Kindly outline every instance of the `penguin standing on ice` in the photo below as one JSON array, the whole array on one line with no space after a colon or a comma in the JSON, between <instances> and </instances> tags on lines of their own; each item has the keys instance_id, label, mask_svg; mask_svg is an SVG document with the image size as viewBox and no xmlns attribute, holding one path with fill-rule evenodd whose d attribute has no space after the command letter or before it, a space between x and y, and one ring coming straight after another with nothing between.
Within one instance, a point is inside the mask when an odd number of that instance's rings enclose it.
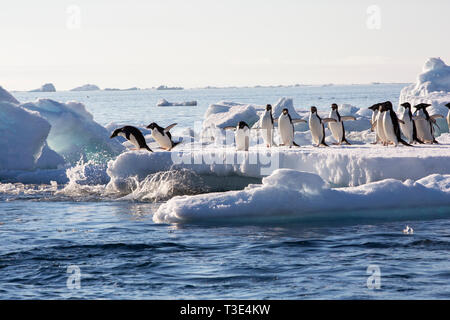
<instances>
[{"instance_id":1,"label":"penguin standing on ice","mask_svg":"<svg viewBox=\"0 0 450 320\"><path fill-rule=\"evenodd\" d=\"M293 145L294 146L300 147L299 146L294 140L294 122L291 117L289 113L288 109L284 108L278 119L278 124L281 143L280 145L289 146L290 149ZM306 124L306 121L302 119L296 119L295 122L305 122Z\"/></svg>"},{"instance_id":2,"label":"penguin standing on ice","mask_svg":"<svg viewBox=\"0 0 450 320\"><path fill-rule=\"evenodd\" d=\"M378 107L378 112L375 121L372 125L372 126L376 128L376 132L383 146L387 146L389 142L385 134L385 130L383 121L384 113L386 112L383 107L383 103L380 103Z\"/></svg>"},{"instance_id":3,"label":"penguin standing on ice","mask_svg":"<svg viewBox=\"0 0 450 320\"><path fill-rule=\"evenodd\" d=\"M176 125L176 123L172 124L169 126L165 128L163 128L158 125L154 122L147 126L147 129L151 129L152 131L152 136L162 149L169 151L181 142L174 142L172 141L172 137L169 131L171 129Z\"/></svg>"},{"instance_id":4,"label":"penguin standing on ice","mask_svg":"<svg viewBox=\"0 0 450 320\"><path fill-rule=\"evenodd\" d=\"M401 120L399 120L396 114L393 109L392 103L389 101L383 102L382 108L383 112L383 116L381 120L383 122L384 132L385 137L387 142L392 142L396 148L399 142L407 146L412 146L404 141L401 137L401 131L399 123L404 122Z\"/></svg>"},{"instance_id":5,"label":"penguin standing on ice","mask_svg":"<svg viewBox=\"0 0 450 320\"><path fill-rule=\"evenodd\" d=\"M344 126L343 121L350 120L356 120L356 118L352 116L347 116L341 117L338 110L338 105L334 103L333 103L331 107L331 110L328 118L336 120L336 122L330 122L329 121L328 126L334 138L337 142L336 144L340 145L343 143L350 145L348 141L345 136L345 130Z\"/></svg>"},{"instance_id":6,"label":"penguin standing on ice","mask_svg":"<svg viewBox=\"0 0 450 320\"><path fill-rule=\"evenodd\" d=\"M381 104L377 103L368 108L368 109L372 110L371 125L371 131L376 133L376 141L371 144L376 144L379 142L381 142L381 139L377 131L376 126L375 124L378 116L380 105Z\"/></svg>"},{"instance_id":7,"label":"penguin standing on ice","mask_svg":"<svg viewBox=\"0 0 450 320\"><path fill-rule=\"evenodd\" d=\"M250 129L248 125L245 121L240 121L236 127L226 127L223 129L228 130L235 130L235 136L236 150L239 151L247 151L249 150L250 138Z\"/></svg>"},{"instance_id":8,"label":"penguin standing on ice","mask_svg":"<svg viewBox=\"0 0 450 320\"><path fill-rule=\"evenodd\" d=\"M450 132L450 103L447 103L445 106L449 109L446 119L448 124L449 130Z\"/></svg>"},{"instance_id":9,"label":"penguin standing on ice","mask_svg":"<svg viewBox=\"0 0 450 320\"><path fill-rule=\"evenodd\" d=\"M268 148L272 146L273 144L273 138L274 120L272 114L272 106L269 104L267 104L266 109L262 116L260 120L260 126L263 131L262 134L265 143Z\"/></svg>"},{"instance_id":10,"label":"penguin standing on ice","mask_svg":"<svg viewBox=\"0 0 450 320\"><path fill-rule=\"evenodd\" d=\"M153 152L148 146L143 135L140 130L132 126L125 126L114 130L110 137L111 139L116 137L119 136L123 137L132 143L138 149L145 149L151 152Z\"/></svg>"},{"instance_id":11,"label":"penguin standing on ice","mask_svg":"<svg viewBox=\"0 0 450 320\"><path fill-rule=\"evenodd\" d=\"M331 122L338 122L334 119L328 118L321 119L319 115L317 113L317 108L313 105L310 110L309 123L309 125L312 137L312 142L318 147L321 145L325 146L329 147L328 146L325 142L325 130L324 123Z\"/></svg>"},{"instance_id":12,"label":"penguin standing on ice","mask_svg":"<svg viewBox=\"0 0 450 320\"><path fill-rule=\"evenodd\" d=\"M400 105L405 108L401 119L404 123L400 123L400 127L403 134L406 138L408 143L412 144L412 143L416 142L421 144L424 143L417 139L417 131L413 116L411 111L411 107L410 103L406 102Z\"/></svg>"},{"instance_id":13,"label":"penguin standing on ice","mask_svg":"<svg viewBox=\"0 0 450 320\"><path fill-rule=\"evenodd\" d=\"M414 114L414 118L416 123L417 133L418 138L421 142L426 143L432 144L434 143L438 144L434 136L434 130L433 125L437 125L435 120L438 118L444 118L441 114L430 116L426 108L431 104L421 103L413 107L417 109Z\"/></svg>"}]
</instances>

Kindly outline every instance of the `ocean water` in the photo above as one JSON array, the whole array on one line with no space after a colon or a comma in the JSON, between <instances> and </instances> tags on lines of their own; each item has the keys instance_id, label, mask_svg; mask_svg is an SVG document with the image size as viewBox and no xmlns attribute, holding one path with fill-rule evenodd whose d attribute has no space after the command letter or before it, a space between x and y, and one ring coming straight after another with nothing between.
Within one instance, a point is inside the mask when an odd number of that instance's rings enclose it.
<instances>
[{"instance_id":1,"label":"ocean water","mask_svg":"<svg viewBox=\"0 0 450 320\"><path fill-rule=\"evenodd\" d=\"M105 196L101 185L94 188L79 186L64 193L59 192L63 186L0 184L0 282L0 299L9 299L226 299L450 299L450 232L449 207L397 209L370 212L367 219L352 219L353 212L323 213L315 220L228 221L178 225L154 224L152 215L166 198L145 198L130 200ZM325 111L332 102L349 103L362 108L383 100L397 101L402 85L380 85L277 88L201 89L178 91L156 91L152 90L108 92L13 93L21 101L48 98L65 101L76 100L84 103L100 124L105 125L111 122L140 125L155 121L162 124L178 122L178 130L189 127L201 119L208 104L222 100L257 103L262 105L276 102L281 96L292 97L296 108L306 108L313 104ZM160 97L171 101L198 100L198 107L154 107ZM258 182L239 180L224 189L242 188L245 184ZM195 184L195 176L183 175L188 187ZM406 225L413 227L414 234L407 235L402 232ZM170 195L188 193L188 189L179 188ZM416 217L435 217L422 220ZM392 213L393 219L386 219Z\"/></svg>"}]
</instances>

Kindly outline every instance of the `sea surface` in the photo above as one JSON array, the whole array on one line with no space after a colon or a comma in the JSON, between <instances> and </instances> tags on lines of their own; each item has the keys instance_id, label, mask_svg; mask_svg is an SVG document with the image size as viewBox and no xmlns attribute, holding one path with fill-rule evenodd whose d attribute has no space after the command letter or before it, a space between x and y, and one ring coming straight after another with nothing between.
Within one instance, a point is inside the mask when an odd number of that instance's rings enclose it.
<instances>
[{"instance_id":1,"label":"sea surface","mask_svg":"<svg viewBox=\"0 0 450 320\"><path fill-rule=\"evenodd\" d=\"M127 200L118 201L78 190L76 196L55 196L52 186L22 186L9 187L29 191L17 193L0 192L0 299L333 299L450 299L450 220L442 217L448 216L450 207L372 211L366 219L342 218L342 214L323 213L330 218L311 221L230 222L171 225L153 223L152 216L162 202ZM326 111L331 103L346 103L365 108L376 102L390 100L397 103L402 84L379 84L377 85L317 86L262 88L195 89L177 91L159 91L153 90L37 93L13 92L14 96L22 102L43 98L65 101L74 100L84 102L96 121L103 125L111 123L141 125L155 121L162 124L178 123L177 130L192 127L196 121L201 121L209 104L223 100L260 104L275 103L280 97L292 97L297 109L307 109L313 104ZM173 102L198 100L197 107L155 107L161 97ZM408 225L414 229L414 234L404 234L402 230ZM418 220L417 216L442 218ZM391 211L393 216L404 218L386 219Z\"/></svg>"}]
</instances>

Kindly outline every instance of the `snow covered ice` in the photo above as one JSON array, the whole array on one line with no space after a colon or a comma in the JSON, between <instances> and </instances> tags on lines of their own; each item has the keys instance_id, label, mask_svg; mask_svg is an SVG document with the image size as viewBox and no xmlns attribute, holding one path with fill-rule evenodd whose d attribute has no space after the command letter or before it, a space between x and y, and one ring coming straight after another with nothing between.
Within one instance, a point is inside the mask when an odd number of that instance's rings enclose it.
<instances>
[{"instance_id":1,"label":"snow covered ice","mask_svg":"<svg viewBox=\"0 0 450 320\"><path fill-rule=\"evenodd\" d=\"M200 195L174 197L158 209L153 218L155 222L164 223L173 223L197 220L202 220L238 218L273 216L281 217L286 216L301 216L310 218L317 214L327 212L326 218L334 220L333 211L347 211L368 210L388 208L399 208L450 205L450 175L432 175L416 181L408 180L404 182L393 179L388 179L356 187L336 188L330 188L321 178L314 174L287 169L278 169L271 176L264 178L261 185L250 185L242 191L233 191ZM363 211L358 214L362 217L371 213L367 211Z\"/></svg>"}]
</instances>

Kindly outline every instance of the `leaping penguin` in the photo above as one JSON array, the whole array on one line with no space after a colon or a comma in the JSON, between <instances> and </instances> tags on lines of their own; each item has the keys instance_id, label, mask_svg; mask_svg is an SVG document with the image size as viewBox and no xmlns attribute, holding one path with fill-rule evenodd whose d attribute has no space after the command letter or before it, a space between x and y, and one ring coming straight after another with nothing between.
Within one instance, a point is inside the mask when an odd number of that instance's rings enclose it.
<instances>
[{"instance_id":1,"label":"leaping penguin","mask_svg":"<svg viewBox=\"0 0 450 320\"><path fill-rule=\"evenodd\" d=\"M318 148L321 145L325 146L329 147L328 146L325 142L325 130L324 123L331 122L338 122L334 119L328 118L321 119L319 115L317 113L317 108L314 106L312 106L309 118L309 125L311 132L313 145L315 143Z\"/></svg>"},{"instance_id":2,"label":"leaping penguin","mask_svg":"<svg viewBox=\"0 0 450 320\"><path fill-rule=\"evenodd\" d=\"M387 101L382 104L383 116L381 120L383 122L384 132L385 137L387 142L392 142L396 148L399 142L407 146L412 146L405 141L401 137L401 132L400 128L399 123L405 123L401 120L399 120L396 114L393 109L392 103L389 101Z\"/></svg>"},{"instance_id":3,"label":"leaping penguin","mask_svg":"<svg viewBox=\"0 0 450 320\"><path fill-rule=\"evenodd\" d=\"M431 117L426 109L431 104L421 103L413 107L417 109L414 114L415 116L414 118L416 123L417 131L417 135L418 139L424 143L432 144L434 143L438 144L434 136L434 131L433 124L437 126L436 119L439 118L443 118L443 116L438 114Z\"/></svg>"},{"instance_id":4,"label":"leaping penguin","mask_svg":"<svg viewBox=\"0 0 450 320\"><path fill-rule=\"evenodd\" d=\"M147 128L152 130L152 136L162 149L169 151L181 142L174 142L172 141L172 137L169 131L171 129L176 125L176 123L172 124L169 126L165 128L163 128L158 125L154 122L147 126Z\"/></svg>"},{"instance_id":5,"label":"leaping penguin","mask_svg":"<svg viewBox=\"0 0 450 320\"><path fill-rule=\"evenodd\" d=\"M331 107L332 110L330 111L329 118L332 119L336 120L336 122L330 122L329 121L328 126L334 138L337 142L336 144L340 145L345 142L349 145L351 144L348 141L345 136L345 130L344 126L343 121L352 120L356 120L356 118L352 116L343 116L341 117L338 110L338 105L334 102Z\"/></svg>"},{"instance_id":6,"label":"leaping penguin","mask_svg":"<svg viewBox=\"0 0 450 320\"><path fill-rule=\"evenodd\" d=\"M294 122L306 122L305 120L301 119L292 120L292 119L289 113L288 109L284 108L278 119L278 124L281 143L280 145L289 146L290 149L293 145L298 147L300 146L294 141Z\"/></svg>"},{"instance_id":7,"label":"leaping penguin","mask_svg":"<svg viewBox=\"0 0 450 320\"><path fill-rule=\"evenodd\" d=\"M262 135L265 143L268 148L272 146L274 144L273 142L273 138L274 120L272 114L272 106L269 104L267 104L266 109L261 118L260 119L260 128L263 130Z\"/></svg>"},{"instance_id":8,"label":"leaping penguin","mask_svg":"<svg viewBox=\"0 0 450 320\"><path fill-rule=\"evenodd\" d=\"M417 129L415 123L414 118L412 114L411 107L410 103L406 102L400 105L405 108L401 119L404 123L400 123L400 127L403 134L407 139L408 143L412 144L412 143L416 142L422 144L423 142L417 139Z\"/></svg>"},{"instance_id":9,"label":"leaping penguin","mask_svg":"<svg viewBox=\"0 0 450 320\"><path fill-rule=\"evenodd\" d=\"M249 149L250 135L250 129L248 125L245 121L240 121L236 127L226 127L223 129L228 130L235 130L235 136L236 150L239 151L248 151Z\"/></svg>"},{"instance_id":10,"label":"leaping penguin","mask_svg":"<svg viewBox=\"0 0 450 320\"><path fill-rule=\"evenodd\" d=\"M138 149L145 149L151 152L153 152L148 146L143 135L140 130L132 126L125 126L114 130L110 137L111 139L116 137L119 136L123 137L132 143Z\"/></svg>"}]
</instances>

